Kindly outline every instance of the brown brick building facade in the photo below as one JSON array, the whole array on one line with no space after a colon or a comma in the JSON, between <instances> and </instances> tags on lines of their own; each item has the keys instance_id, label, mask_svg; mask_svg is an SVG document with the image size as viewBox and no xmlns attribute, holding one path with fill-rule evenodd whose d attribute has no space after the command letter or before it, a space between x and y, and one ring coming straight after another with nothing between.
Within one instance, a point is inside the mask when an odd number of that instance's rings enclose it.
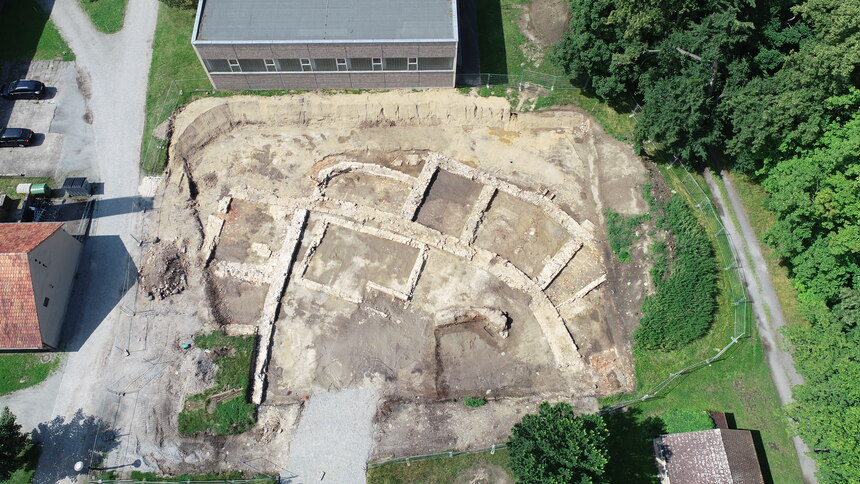
<instances>
[{"instance_id":1,"label":"brown brick building facade","mask_svg":"<svg viewBox=\"0 0 860 484\"><path fill-rule=\"evenodd\" d=\"M290 0L273 3L262 0L246 0L237 6L238 0L202 0L199 5L192 43L215 88L228 90L413 88L454 86L458 44L457 31L456 0L331 0L323 6L310 6L305 2ZM260 4L254 15L245 14L254 10L256 2ZM307 17L303 24L294 19Z\"/></svg>"}]
</instances>

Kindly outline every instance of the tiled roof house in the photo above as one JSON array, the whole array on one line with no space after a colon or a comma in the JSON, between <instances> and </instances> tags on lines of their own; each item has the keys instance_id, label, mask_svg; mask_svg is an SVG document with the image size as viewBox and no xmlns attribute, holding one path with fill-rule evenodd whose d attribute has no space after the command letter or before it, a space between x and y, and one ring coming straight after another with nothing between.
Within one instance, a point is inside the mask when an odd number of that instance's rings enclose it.
<instances>
[{"instance_id":1,"label":"tiled roof house","mask_svg":"<svg viewBox=\"0 0 860 484\"><path fill-rule=\"evenodd\" d=\"M720 428L717 429L664 435L654 440L655 452L662 482L666 484L764 484L763 478L751 432L747 430Z\"/></svg>"},{"instance_id":2,"label":"tiled roof house","mask_svg":"<svg viewBox=\"0 0 860 484\"><path fill-rule=\"evenodd\" d=\"M27 350L59 347L62 328L82 244L62 229L63 223L0 223L0 350Z\"/></svg>"}]
</instances>

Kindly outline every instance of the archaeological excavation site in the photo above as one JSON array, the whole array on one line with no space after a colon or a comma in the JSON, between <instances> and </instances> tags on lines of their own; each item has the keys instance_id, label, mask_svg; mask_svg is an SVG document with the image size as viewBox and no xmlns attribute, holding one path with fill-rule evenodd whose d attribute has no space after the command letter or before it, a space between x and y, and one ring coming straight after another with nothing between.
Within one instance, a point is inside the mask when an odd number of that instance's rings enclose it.
<instances>
[{"instance_id":1,"label":"archaeological excavation site","mask_svg":"<svg viewBox=\"0 0 860 484\"><path fill-rule=\"evenodd\" d=\"M142 289L158 301L157 311L174 346L211 331L254 338L247 391L225 395L256 407L256 422L238 435L179 434L177 419L187 396L211 385L211 351L192 348L176 361L172 378L160 380L162 403L153 405L142 447L161 471L179 472L204 462L210 467L232 468L263 446L301 468L299 443L329 431L313 427L315 407L343 395L356 403L345 408L351 422L362 421L366 460L484 447L504 441L512 424L543 400L566 400L582 411L595 411L597 397L634 389L630 337L648 280L647 269L632 263L619 268L607 245L603 215L607 208L624 215L644 212L641 186L649 180L645 165L624 145L608 137L583 113L574 109L516 113L503 98L485 98L449 90L355 94L204 98L184 107L172 120L168 168L155 197L160 217L149 225ZM481 397L489 403L477 410L462 405L466 397Z\"/></svg>"}]
</instances>

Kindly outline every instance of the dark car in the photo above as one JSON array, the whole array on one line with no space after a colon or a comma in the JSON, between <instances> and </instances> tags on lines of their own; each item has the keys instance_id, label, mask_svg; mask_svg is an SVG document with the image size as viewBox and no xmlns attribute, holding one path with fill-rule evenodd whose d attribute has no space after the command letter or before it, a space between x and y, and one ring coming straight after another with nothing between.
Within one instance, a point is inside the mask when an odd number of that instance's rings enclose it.
<instances>
[{"instance_id":1,"label":"dark car","mask_svg":"<svg viewBox=\"0 0 860 484\"><path fill-rule=\"evenodd\" d=\"M33 133L30 129L22 128L4 128L0 130L0 147L7 146L16 146L21 147L28 146L32 143L33 137Z\"/></svg>"},{"instance_id":2,"label":"dark car","mask_svg":"<svg viewBox=\"0 0 860 484\"><path fill-rule=\"evenodd\" d=\"M33 80L17 80L4 85L0 89L0 96L7 100L28 99L39 99L45 96L45 87L42 82Z\"/></svg>"}]
</instances>

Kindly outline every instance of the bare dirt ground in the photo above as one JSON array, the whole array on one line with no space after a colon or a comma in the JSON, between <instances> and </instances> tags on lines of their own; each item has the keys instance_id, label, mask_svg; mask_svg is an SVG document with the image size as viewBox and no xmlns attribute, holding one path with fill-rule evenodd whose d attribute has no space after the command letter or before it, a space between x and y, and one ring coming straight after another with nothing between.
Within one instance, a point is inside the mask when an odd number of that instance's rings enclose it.
<instances>
[{"instance_id":1,"label":"bare dirt ground","mask_svg":"<svg viewBox=\"0 0 860 484\"><path fill-rule=\"evenodd\" d=\"M182 322L177 341L216 327L231 333L260 335L251 400L260 404L260 421L254 430L232 437L180 437L175 427L183 396L198 390L211 373L194 352L186 352L180 361L165 361L165 374L177 376L156 381L161 398L147 410L147 433L138 444L147 464L164 471L236 467L236 462L259 455L262 445L277 465L304 460L289 444L327 433L316 424L300 425L305 404L317 395L337 395L355 389L372 390L378 401L364 459L417 454L449 448L479 448L505 439L510 426L544 399L571 401L580 411L595 411L596 397L634 388L628 338L647 276L644 268L618 270L608 254L602 220L605 207L627 215L645 211L640 188L648 180L646 168L626 147L605 136L578 110L514 114L504 99L466 96L451 90L344 95L308 94L276 98L240 97L203 99L188 106L175 117L168 172L158 198L161 214L142 274L166 276L144 286L158 300L157 317ZM309 477L323 471L330 479L353 482L355 463L341 458L303 464ZM491 402L478 410L465 407L460 398L481 395Z\"/></svg>"}]
</instances>

